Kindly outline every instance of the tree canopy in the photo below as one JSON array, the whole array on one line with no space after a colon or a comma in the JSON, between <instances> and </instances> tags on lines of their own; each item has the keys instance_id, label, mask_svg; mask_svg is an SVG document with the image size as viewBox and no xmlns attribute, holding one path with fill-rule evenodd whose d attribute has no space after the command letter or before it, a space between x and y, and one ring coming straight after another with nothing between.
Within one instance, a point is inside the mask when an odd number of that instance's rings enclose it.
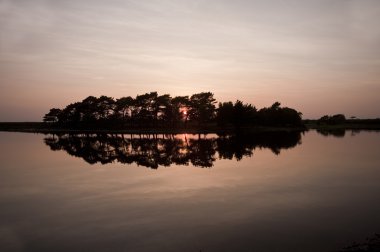
<instances>
[{"instance_id":1,"label":"tree canopy","mask_svg":"<svg viewBox=\"0 0 380 252\"><path fill-rule=\"evenodd\" d=\"M180 96L172 97L168 94L160 95L156 92L150 92L135 97L127 96L116 99L106 96L95 97L90 95L82 101L69 104L64 109L53 108L43 117L43 121L59 127L84 128L99 128L106 127L119 128L130 127L135 128L142 127L146 128L163 127L183 127L189 124L196 126L205 126L210 124L214 124L220 127L237 127L255 125L280 126L298 126L302 124L302 114L294 109L286 107L281 107L280 103L276 102L270 107L257 110L255 106L238 100L234 103L230 101L228 102L222 102L216 107L217 102L212 92L203 92L187 96Z\"/></svg>"}]
</instances>

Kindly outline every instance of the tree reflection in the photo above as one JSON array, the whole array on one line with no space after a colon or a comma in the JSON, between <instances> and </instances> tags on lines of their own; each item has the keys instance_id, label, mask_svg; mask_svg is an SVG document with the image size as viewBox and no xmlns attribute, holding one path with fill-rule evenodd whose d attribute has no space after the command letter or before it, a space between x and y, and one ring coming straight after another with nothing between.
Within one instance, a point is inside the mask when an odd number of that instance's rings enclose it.
<instances>
[{"instance_id":1,"label":"tree reflection","mask_svg":"<svg viewBox=\"0 0 380 252\"><path fill-rule=\"evenodd\" d=\"M194 135L190 136L186 135L131 135L109 134L50 134L45 137L44 141L53 151L62 150L66 151L70 155L82 158L88 163L93 164L98 163L105 164L115 162L126 164L137 163L135 164L155 169L160 166L181 165L191 165L199 167L212 167L216 159L235 159L239 161L244 157L248 157L252 156L256 148L268 148L276 155L280 154L281 149L286 149L291 148L301 143L301 132L273 132L266 133L243 135L230 135L218 136Z\"/></svg>"},{"instance_id":2,"label":"tree reflection","mask_svg":"<svg viewBox=\"0 0 380 252\"><path fill-rule=\"evenodd\" d=\"M344 129L317 129L317 133L318 133L324 136L331 136L339 138L343 138L345 135L346 134L346 130Z\"/></svg>"}]
</instances>

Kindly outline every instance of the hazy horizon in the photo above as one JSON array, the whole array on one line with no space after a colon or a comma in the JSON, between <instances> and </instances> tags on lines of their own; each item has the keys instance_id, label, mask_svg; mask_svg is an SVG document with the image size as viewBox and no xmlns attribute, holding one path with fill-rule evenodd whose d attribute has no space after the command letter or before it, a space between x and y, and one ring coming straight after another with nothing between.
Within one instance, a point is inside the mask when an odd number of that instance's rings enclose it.
<instances>
[{"instance_id":1,"label":"hazy horizon","mask_svg":"<svg viewBox=\"0 0 380 252\"><path fill-rule=\"evenodd\" d=\"M219 0L200 1L170 0L113 0L109 1L91 0L64 1L44 0L0 0L0 121L41 121L42 117L52 107L62 108L70 103L81 100L91 95L96 96L104 95L118 98L156 91L160 94L185 95L210 91L218 101L234 101L238 99L261 108L278 101L284 106L292 107L302 112L305 118L318 118L326 114L344 113L347 117L354 116L361 118L380 118L380 90L380 0L326 0L282 1L278 0L258 1L239 0L235 1Z\"/></svg>"}]
</instances>

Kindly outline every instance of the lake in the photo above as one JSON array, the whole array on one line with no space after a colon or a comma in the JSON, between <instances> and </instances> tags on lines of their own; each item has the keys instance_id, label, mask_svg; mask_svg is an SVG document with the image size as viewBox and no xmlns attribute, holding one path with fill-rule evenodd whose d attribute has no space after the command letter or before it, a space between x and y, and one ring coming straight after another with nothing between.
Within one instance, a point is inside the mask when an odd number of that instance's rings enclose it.
<instances>
[{"instance_id":1,"label":"lake","mask_svg":"<svg viewBox=\"0 0 380 252\"><path fill-rule=\"evenodd\" d=\"M355 242L360 242L380 231L380 132L369 131L355 132L350 131L328 132L309 131L304 133L270 133L245 136L187 135L50 135L0 132L0 251L204 251L337 251Z\"/></svg>"}]
</instances>

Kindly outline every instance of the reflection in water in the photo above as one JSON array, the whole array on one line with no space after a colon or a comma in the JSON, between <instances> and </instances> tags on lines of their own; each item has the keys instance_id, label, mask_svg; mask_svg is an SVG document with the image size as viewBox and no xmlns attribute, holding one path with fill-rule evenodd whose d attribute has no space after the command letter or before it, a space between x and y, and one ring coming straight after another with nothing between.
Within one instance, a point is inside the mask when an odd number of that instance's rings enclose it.
<instances>
[{"instance_id":1,"label":"reflection in water","mask_svg":"<svg viewBox=\"0 0 380 252\"><path fill-rule=\"evenodd\" d=\"M343 138L345 136L346 132L346 130L344 129L317 129L316 132L324 136L332 136L340 138Z\"/></svg>"},{"instance_id":2,"label":"reflection in water","mask_svg":"<svg viewBox=\"0 0 380 252\"><path fill-rule=\"evenodd\" d=\"M281 150L291 148L301 143L301 132L270 132L272 133L243 135L214 136L210 137L198 135L197 137L185 135L143 135L97 134L73 134L49 135L44 138L44 142L53 150L64 150L70 155L83 158L87 162L91 164L100 163L105 164L117 161L125 164L129 164L133 163L155 169L159 166L170 166L171 164L182 165L189 165L190 162L193 166L206 167L212 167L218 153L218 159L232 159L241 160L243 157L252 156L255 148L270 148L277 156Z\"/></svg>"},{"instance_id":3,"label":"reflection in water","mask_svg":"<svg viewBox=\"0 0 380 252\"><path fill-rule=\"evenodd\" d=\"M341 250L338 251L341 252L376 252L380 251L380 234L378 234L376 233L375 235L369 238L368 238L363 242L357 243L359 242L355 242L351 245L346 247Z\"/></svg>"},{"instance_id":4,"label":"reflection in water","mask_svg":"<svg viewBox=\"0 0 380 252\"><path fill-rule=\"evenodd\" d=\"M300 138L299 134L265 134L246 136L230 136L218 137L214 135L200 136L154 136L120 135L48 135L0 132L0 251L57 252L101 251L166 252L189 251L223 252L238 251L305 251L309 252L332 251L374 251L375 241L373 235L380 232L380 156L378 151L380 144L380 132L362 132L354 136L348 130L344 138L324 137L314 130L302 135L302 146L297 144ZM157 158L157 151L161 156L160 161L171 165L171 169L135 169L139 150L142 160L150 150L152 158ZM192 162L200 162L204 156L190 159L189 152L201 152L200 148L209 150L200 154L214 157L213 169L190 169ZM98 163L114 160L113 164L87 166L82 157ZM188 167L174 165L172 161L181 158L189 163ZM52 148L65 151L53 152L43 142L44 136ZM69 151L81 158L73 158L65 152ZM120 164L124 158L133 164ZM282 154L275 156L269 148ZM170 142L175 153L168 151ZM288 151L283 148L298 146ZM119 151L125 156L116 156ZM246 156L253 153L252 159Z\"/></svg>"},{"instance_id":5,"label":"reflection in water","mask_svg":"<svg viewBox=\"0 0 380 252\"><path fill-rule=\"evenodd\" d=\"M354 136L360 133L361 132L380 132L379 130L371 130L353 129L342 129L338 128L336 129L317 129L316 132L326 137L331 136L338 138L344 138L346 135L346 133L352 135L350 136Z\"/></svg>"}]
</instances>

